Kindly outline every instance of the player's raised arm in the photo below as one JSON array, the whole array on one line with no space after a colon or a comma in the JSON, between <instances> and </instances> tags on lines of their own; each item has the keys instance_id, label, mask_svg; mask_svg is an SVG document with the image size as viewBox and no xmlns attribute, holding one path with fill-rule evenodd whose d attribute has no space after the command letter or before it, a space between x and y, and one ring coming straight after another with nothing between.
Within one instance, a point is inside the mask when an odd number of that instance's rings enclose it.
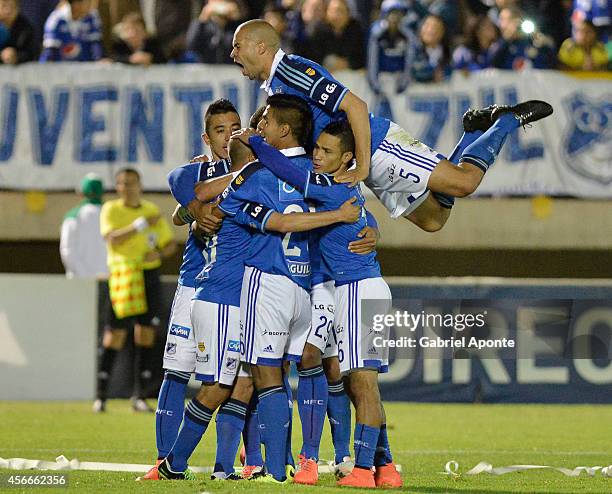
<instances>
[{"instance_id":1,"label":"player's raised arm","mask_svg":"<svg viewBox=\"0 0 612 494\"><path fill-rule=\"evenodd\" d=\"M214 201L217 197L221 195L234 178L235 178L233 174L228 174L216 179L204 182L200 182L196 184L195 189L196 198L200 201L206 203Z\"/></svg>"},{"instance_id":2,"label":"player's raised arm","mask_svg":"<svg viewBox=\"0 0 612 494\"><path fill-rule=\"evenodd\" d=\"M246 203L236 215L235 220L242 224L247 225L264 233L270 231L283 233L308 231L338 223L355 223L361 216L361 207L353 204L356 199L351 198L346 201L336 210L320 212L300 212L283 214L275 211L261 204L251 203Z\"/></svg>"},{"instance_id":3,"label":"player's raised arm","mask_svg":"<svg viewBox=\"0 0 612 494\"><path fill-rule=\"evenodd\" d=\"M309 172L298 167L294 164L284 155L280 151L266 143L263 138L251 129L244 129L238 133L234 134L235 137L251 147L261 163L280 179L291 185L301 192L304 192L309 176Z\"/></svg>"},{"instance_id":4,"label":"player's raised arm","mask_svg":"<svg viewBox=\"0 0 612 494\"><path fill-rule=\"evenodd\" d=\"M355 140L355 149L356 167L337 176L336 181L343 183L349 183L354 186L359 182L364 180L369 176L371 157L371 134L369 116L367 104L360 98L350 91L344 96L338 108L346 113L348 121L351 126Z\"/></svg>"}]
</instances>

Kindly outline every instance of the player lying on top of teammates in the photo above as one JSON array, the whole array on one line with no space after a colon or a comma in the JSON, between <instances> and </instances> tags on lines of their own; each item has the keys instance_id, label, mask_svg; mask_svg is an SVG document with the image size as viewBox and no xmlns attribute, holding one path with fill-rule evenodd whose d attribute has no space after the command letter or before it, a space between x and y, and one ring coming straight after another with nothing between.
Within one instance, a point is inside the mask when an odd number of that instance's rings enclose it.
<instances>
[{"instance_id":1,"label":"player lying on top of teammates","mask_svg":"<svg viewBox=\"0 0 612 494\"><path fill-rule=\"evenodd\" d=\"M411 219L410 214L427 195L429 190L438 195L441 203L452 204L455 198L469 195L476 190L486 172L495 160L508 134L518 127L541 119L553 113L552 107L547 103L539 101L528 101L512 107L494 105L481 110L469 110L464 118L465 133L448 159L421 143L396 124L386 119L369 115L366 103L341 84L325 69L313 61L294 55L287 55L280 48L279 36L270 24L262 20L251 20L240 25L235 31L231 57L242 69L242 73L250 79L263 81L262 88L270 95L280 93L293 94L305 99L310 106L314 117L313 143L331 121L348 119L354 133L356 144L356 167L340 174L335 180L355 184L363 179L394 218L402 216Z\"/></svg>"},{"instance_id":2,"label":"player lying on top of teammates","mask_svg":"<svg viewBox=\"0 0 612 494\"><path fill-rule=\"evenodd\" d=\"M197 346L196 363L196 377L203 383L196 397L186 406L182 426L171 450L158 467L159 479L185 479L193 476L187 468L187 462L208 426L215 409L228 400L239 366L241 326L239 315L246 302L247 293L244 289L242 271L246 281L250 256L258 242L265 255L260 257L262 266L269 266L274 273L276 267L289 273L283 251L283 238L289 238L292 232L302 232L330 225L336 222L353 222L358 220L361 208L351 205L352 200L348 200L336 210L310 214L305 208L296 214L289 214L288 208L277 208L278 212L263 203L248 201L241 203L232 216L224 221L216 237L209 241L210 253L206 256L208 262L196 280L196 291L191 310L191 317ZM249 149L238 141L230 141L229 149L233 172L237 172L254 159ZM193 184L185 190L177 190L175 181L172 192L181 204L190 204L193 193ZM248 403L234 403L231 411L243 417ZM235 183L240 183L249 169L254 169L252 164L236 177ZM261 288L261 299L268 303L269 289ZM262 349L265 356L275 358L270 345ZM286 440L281 439L283 473ZM260 414L267 412L260 393ZM259 386L259 375L255 372L255 385ZM283 402L288 403L283 386ZM261 232L253 235L251 229ZM242 300L240 287L243 283ZM278 184L278 179L270 175Z\"/></svg>"},{"instance_id":3,"label":"player lying on top of teammates","mask_svg":"<svg viewBox=\"0 0 612 494\"><path fill-rule=\"evenodd\" d=\"M301 417L304 442L302 448L299 468L295 478L296 482L312 484L317 482L316 463L326 408L330 418L338 473L342 476L350 472L352 465L348 460L348 444L350 440L350 408L340 377L332 318L334 302L333 283L323 264L315 259L319 255L318 236L310 238L309 247L311 256L312 284L311 301L313 322L299 367L300 377L298 388L298 405ZM300 99L292 96L275 95L269 98L259 129L268 142L279 147L284 135L290 134L293 121L282 118L282 103L289 103L304 107L304 113L309 113ZM339 137L323 134L320 139L328 138L318 149L320 159L315 161L315 165L329 159L339 166L342 159L345 163L352 159L354 146L350 132L350 143L346 144L346 131L341 144ZM432 221L428 215L433 215L440 209L434 197L428 197L413 214L418 217L418 223ZM202 194L202 190L198 191L198 197L204 201L212 200L229 182L223 178L204 185L210 190L208 197ZM348 247L355 253L368 254L376 244L352 241ZM326 380L321 371L322 350L326 350L324 362L327 378L330 382L331 393L328 400L328 392ZM363 235L369 227L364 227L358 234ZM370 214L367 222L376 224ZM253 452L253 448L247 448L247 453ZM233 459L234 455L230 453L229 458Z\"/></svg>"},{"instance_id":4,"label":"player lying on top of teammates","mask_svg":"<svg viewBox=\"0 0 612 494\"><path fill-rule=\"evenodd\" d=\"M338 338L340 371L346 376L349 393L356 409L356 423L354 433L355 467L351 473L337 483L341 486L366 487L398 487L402 485L401 478L393 465L386 432L384 414L377 383L378 372L386 372L388 364L387 356L383 350L374 346L367 318L362 317L362 302L374 305L376 313L385 313L391 308L391 295L387 285L381 276L375 252L368 255L357 255L348 250L348 244L367 220L364 210L361 221L348 225L333 225L324 229L319 236L321 253L335 283L335 307L334 326ZM245 129L233 135L251 146L262 164L282 180L304 194L304 198L317 204L317 210L324 211L332 209L353 197L362 208L365 202L359 186L336 183L335 176L345 172L352 161L352 131L346 122L337 122L329 125L319 138L315 152L317 170L313 171L295 165L251 130ZM343 143L342 148L347 149L339 160L321 159L323 154L336 150L335 139ZM372 471L372 466L376 466L376 476Z\"/></svg>"}]
</instances>

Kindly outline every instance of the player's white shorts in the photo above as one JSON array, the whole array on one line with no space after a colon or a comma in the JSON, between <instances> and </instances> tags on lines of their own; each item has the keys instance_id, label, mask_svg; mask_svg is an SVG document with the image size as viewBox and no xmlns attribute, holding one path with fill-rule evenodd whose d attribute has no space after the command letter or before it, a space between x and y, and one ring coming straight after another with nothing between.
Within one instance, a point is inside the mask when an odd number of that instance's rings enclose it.
<instances>
[{"instance_id":1,"label":"player's white shorts","mask_svg":"<svg viewBox=\"0 0 612 494\"><path fill-rule=\"evenodd\" d=\"M431 173L443 156L414 138L398 125L392 122L384 139L371 158L370 174L365 183L374 193L390 213L392 218L397 218L411 212L427 198L427 184Z\"/></svg>"},{"instance_id":2,"label":"player's white shorts","mask_svg":"<svg viewBox=\"0 0 612 494\"><path fill-rule=\"evenodd\" d=\"M240 311L238 307L193 299L191 309L191 314L196 344L196 379L206 383L218 382L229 386L233 384L240 365Z\"/></svg>"},{"instance_id":3,"label":"player's white shorts","mask_svg":"<svg viewBox=\"0 0 612 494\"><path fill-rule=\"evenodd\" d=\"M366 279L335 287L335 316L334 323L338 340L339 351L338 355L341 372L346 373L356 369L365 368L377 369L381 374L388 371L388 347L378 344L375 338L389 333L379 333L373 330L372 319L373 314L386 315L391 308L391 294L388 286L382 277Z\"/></svg>"},{"instance_id":4,"label":"player's white shorts","mask_svg":"<svg viewBox=\"0 0 612 494\"><path fill-rule=\"evenodd\" d=\"M256 268L247 266L244 274L241 295L240 319L241 325L241 361L253 364L275 366L280 366L283 360L300 361L311 325L311 304L308 292L285 276L265 273Z\"/></svg>"},{"instance_id":5,"label":"player's white shorts","mask_svg":"<svg viewBox=\"0 0 612 494\"><path fill-rule=\"evenodd\" d=\"M190 312L191 300L195 292L195 288L184 286L179 283L176 289L171 309L163 360L163 368L169 370L173 370L185 372L194 372L196 360L196 346L191 321Z\"/></svg>"},{"instance_id":6,"label":"player's white shorts","mask_svg":"<svg viewBox=\"0 0 612 494\"><path fill-rule=\"evenodd\" d=\"M307 338L307 342L318 348L323 354L323 358L333 357L338 355L338 346L333 324L334 314L334 295L335 289L333 281L328 281L313 286L310 294L312 311L312 327Z\"/></svg>"}]
</instances>

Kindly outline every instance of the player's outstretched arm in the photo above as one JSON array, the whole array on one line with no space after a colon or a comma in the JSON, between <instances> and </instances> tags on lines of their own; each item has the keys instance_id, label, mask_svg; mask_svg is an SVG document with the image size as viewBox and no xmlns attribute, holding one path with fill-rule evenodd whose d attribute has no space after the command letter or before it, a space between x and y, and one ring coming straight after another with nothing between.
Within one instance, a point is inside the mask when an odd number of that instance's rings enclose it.
<instances>
[{"instance_id":1,"label":"player's outstretched arm","mask_svg":"<svg viewBox=\"0 0 612 494\"><path fill-rule=\"evenodd\" d=\"M251 135L248 139L248 145L251 147L261 163L279 178L303 193L309 178L309 173L293 164L290 159L283 155L280 151L266 143L260 135Z\"/></svg>"},{"instance_id":2,"label":"player's outstretched arm","mask_svg":"<svg viewBox=\"0 0 612 494\"><path fill-rule=\"evenodd\" d=\"M336 176L336 181L343 183L349 183L353 186L367 178L370 170L371 154L371 134L369 116L367 104L360 98L349 91L344 97L340 104L339 109L345 112L355 138L355 149L356 167L352 170Z\"/></svg>"},{"instance_id":3,"label":"player's outstretched arm","mask_svg":"<svg viewBox=\"0 0 612 494\"><path fill-rule=\"evenodd\" d=\"M336 210L313 213L304 212L281 214L264 205L251 202L242 205L234 217L237 222L265 233L271 231L283 233L308 231L338 223L355 223L361 216L361 207L353 204L356 199L352 198L345 202Z\"/></svg>"},{"instance_id":4,"label":"player's outstretched arm","mask_svg":"<svg viewBox=\"0 0 612 494\"><path fill-rule=\"evenodd\" d=\"M345 202L341 207L336 210L331 211L308 213L292 213L284 214L273 212L265 224L265 228L269 231L274 231L282 233L308 231L338 223L353 223L359 220L361 213L361 207L352 204L357 200L353 197Z\"/></svg>"},{"instance_id":5,"label":"player's outstretched arm","mask_svg":"<svg viewBox=\"0 0 612 494\"><path fill-rule=\"evenodd\" d=\"M207 203L215 200L219 196L220 196L235 177L231 173L213 180L208 180L204 182L200 182L195 185L195 194L197 199L202 202Z\"/></svg>"}]
</instances>

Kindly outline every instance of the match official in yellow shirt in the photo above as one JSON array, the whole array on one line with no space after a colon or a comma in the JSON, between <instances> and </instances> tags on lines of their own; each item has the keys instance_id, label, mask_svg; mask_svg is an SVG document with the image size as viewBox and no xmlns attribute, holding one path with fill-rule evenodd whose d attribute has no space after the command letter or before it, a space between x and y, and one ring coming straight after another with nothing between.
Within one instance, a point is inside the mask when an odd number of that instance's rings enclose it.
<instances>
[{"instance_id":1,"label":"match official in yellow shirt","mask_svg":"<svg viewBox=\"0 0 612 494\"><path fill-rule=\"evenodd\" d=\"M110 273L109 284L110 302L106 312L105 328L100 355L97 398L94 404L94 412L105 412L108 382L117 352L124 347L128 332L133 326L135 351L135 378L132 405L135 411L153 411L145 401L145 392L151 376L152 353L156 330L160 322L161 306L161 287L159 271L163 258L172 255L176 248L171 227L167 221L161 217L159 208L154 204L141 198L142 191L139 173L132 168L125 168L116 173L116 187L119 198L106 202L102 208L100 218L100 231L107 243L108 263Z\"/></svg>"}]
</instances>

